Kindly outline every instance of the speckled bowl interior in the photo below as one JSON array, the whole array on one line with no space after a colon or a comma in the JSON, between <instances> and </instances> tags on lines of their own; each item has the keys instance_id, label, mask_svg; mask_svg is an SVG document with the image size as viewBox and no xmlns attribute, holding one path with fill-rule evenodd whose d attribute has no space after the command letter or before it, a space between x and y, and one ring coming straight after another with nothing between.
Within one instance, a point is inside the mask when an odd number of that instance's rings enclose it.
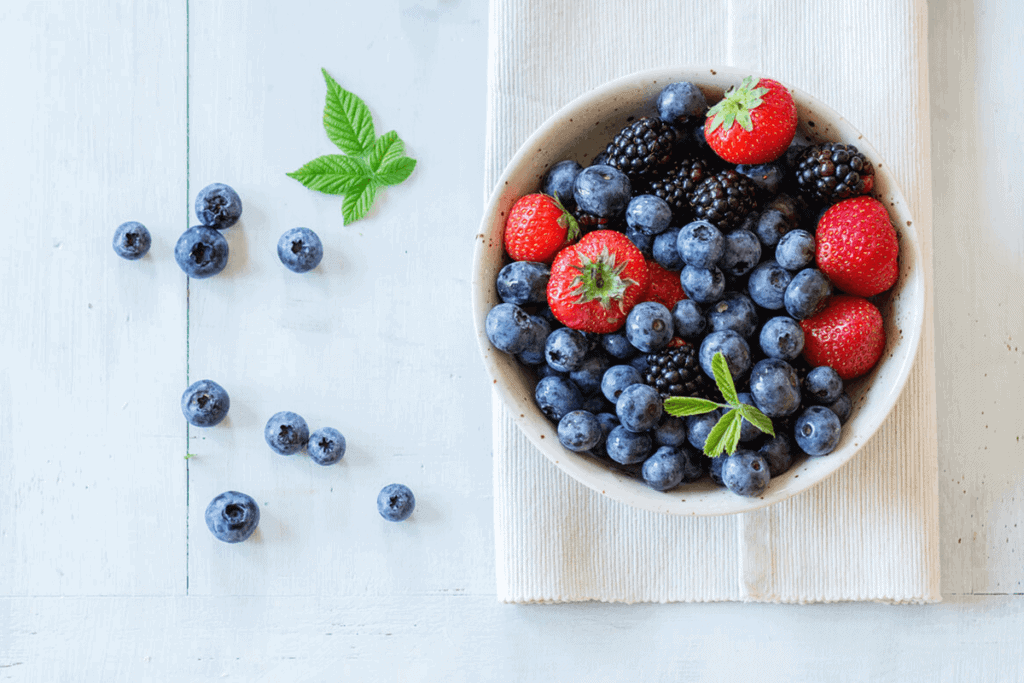
<instances>
[{"instance_id":1,"label":"speckled bowl interior","mask_svg":"<svg viewBox=\"0 0 1024 683\"><path fill-rule=\"evenodd\" d=\"M854 413L844 427L840 445L829 456L799 459L788 472L772 480L764 495L756 498L740 497L706 479L661 493L585 454L570 452L559 444L555 425L546 419L533 402L535 377L512 357L490 346L483 327L489 309L500 302L494 285L498 272L508 261L501 244L506 214L519 196L538 191L541 177L550 166L564 159L574 159L585 166L632 117L655 114L655 99L666 83L689 80L701 87L710 102L717 101L730 86L737 84L750 72L713 68L677 68L642 72L612 81L576 99L554 114L524 143L505 170L487 204L477 239L472 276L472 307L479 346L494 387L522 431L543 454L568 475L597 492L634 507L666 514L689 515L718 515L745 512L785 500L821 482L853 458L887 418L907 380L920 340L924 305L924 279L917 234L905 200L886 164L863 136L835 111L802 91L791 89L799 114L799 135L813 142L830 141L854 143L876 166L874 196L885 204L900 240L900 273L895 287L877 299L885 320L887 344L881 363L868 375L846 384L854 404Z\"/></svg>"}]
</instances>

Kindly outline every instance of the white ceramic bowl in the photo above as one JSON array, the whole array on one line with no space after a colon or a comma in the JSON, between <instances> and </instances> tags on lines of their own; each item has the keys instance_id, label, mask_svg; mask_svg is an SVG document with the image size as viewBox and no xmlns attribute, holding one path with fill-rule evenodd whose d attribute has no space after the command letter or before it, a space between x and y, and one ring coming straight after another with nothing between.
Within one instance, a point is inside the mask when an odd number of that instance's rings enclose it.
<instances>
[{"instance_id":1,"label":"white ceramic bowl","mask_svg":"<svg viewBox=\"0 0 1024 683\"><path fill-rule=\"evenodd\" d=\"M917 234L905 200L883 160L862 135L834 110L807 94L791 88L799 113L798 134L813 142L831 141L852 143L873 162L876 172L873 195L885 204L900 238L899 277L894 287L878 301L885 320L887 343L882 359L870 374L846 384L854 405L853 416L844 426L840 444L829 456L801 459L787 472L772 480L762 497L742 498L706 479L665 492L657 491L585 454L574 453L559 445L556 428L533 403L535 379L516 359L492 347L483 329L487 312L500 301L495 288L496 275L508 260L503 251L504 218L518 197L539 190L541 176L552 165L563 159L574 159L585 166L633 116L656 115L655 101L662 88L673 81L690 81L700 86L711 103L750 73L718 68L675 68L641 72L611 82L581 96L552 116L524 143L505 170L485 209L473 262L472 303L477 337L485 364L500 397L526 436L541 452L568 475L601 494L635 507L662 513L685 515L721 515L748 511L782 501L821 482L853 458L887 418L903 388L916 355L922 327L924 300L924 279Z\"/></svg>"}]
</instances>

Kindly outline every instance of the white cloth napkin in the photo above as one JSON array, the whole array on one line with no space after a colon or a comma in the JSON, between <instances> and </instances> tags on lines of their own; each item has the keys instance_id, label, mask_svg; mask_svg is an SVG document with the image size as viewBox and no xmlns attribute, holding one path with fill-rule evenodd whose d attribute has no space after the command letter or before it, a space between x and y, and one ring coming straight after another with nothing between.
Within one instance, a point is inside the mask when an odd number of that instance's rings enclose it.
<instances>
[{"instance_id":1,"label":"white cloth napkin","mask_svg":"<svg viewBox=\"0 0 1024 683\"><path fill-rule=\"evenodd\" d=\"M566 476L530 445L494 394L493 425L497 595L504 602L608 601L613 602L723 601L805 602L859 600L930 603L939 600L937 453L931 278L932 257L926 6L924 0L727 0L608 0L582 3L565 0L491 0L485 186L488 195L515 150L541 122L574 97L611 79L646 68L719 63L769 75L818 97L839 111L873 143L895 172L920 231L928 285L926 315L918 359L894 413L859 455L827 481L790 500L753 513L712 518L681 518L640 511L603 497Z\"/></svg>"}]
</instances>

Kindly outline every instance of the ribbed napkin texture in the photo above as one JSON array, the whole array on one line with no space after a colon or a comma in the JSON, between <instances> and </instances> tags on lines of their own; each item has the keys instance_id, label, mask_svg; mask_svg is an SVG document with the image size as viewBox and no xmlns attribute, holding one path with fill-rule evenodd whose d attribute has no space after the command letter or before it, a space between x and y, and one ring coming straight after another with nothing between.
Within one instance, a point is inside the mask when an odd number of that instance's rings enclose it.
<instances>
[{"instance_id":1,"label":"ribbed napkin texture","mask_svg":"<svg viewBox=\"0 0 1024 683\"><path fill-rule=\"evenodd\" d=\"M747 601L798 603L832 601L932 602L939 600L937 450L931 279L932 255L926 12L925 0L762 0L650 0L644 1L492 0L490 9L485 189L488 195L517 148L550 115L577 96L609 80L647 68L721 64L773 76L830 104L861 130L887 160L906 195L920 233L928 283L926 315L918 359L893 414L860 454L828 480L799 496L757 512L722 517L682 518L640 511L598 495L561 472L528 442L494 394L493 429L497 595L505 602L609 601L614 602Z\"/></svg>"}]
</instances>

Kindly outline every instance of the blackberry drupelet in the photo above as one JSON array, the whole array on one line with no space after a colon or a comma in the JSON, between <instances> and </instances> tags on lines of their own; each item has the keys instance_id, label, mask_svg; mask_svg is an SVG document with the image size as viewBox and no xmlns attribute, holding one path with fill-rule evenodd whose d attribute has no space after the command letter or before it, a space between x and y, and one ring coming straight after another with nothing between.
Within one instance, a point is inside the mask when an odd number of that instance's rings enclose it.
<instances>
[{"instance_id":1,"label":"blackberry drupelet","mask_svg":"<svg viewBox=\"0 0 1024 683\"><path fill-rule=\"evenodd\" d=\"M599 217L593 214L581 211L577 211L574 215L577 220L581 236L597 230L612 230L623 233L626 227L625 221L621 216L612 218L604 217Z\"/></svg>"},{"instance_id":2,"label":"blackberry drupelet","mask_svg":"<svg viewBox=\"0 0 1024 683\"><path fill-rule=\"evenodd\" d=\"M820 203L829 204L870 192L873 187L874 170L870 161L853 146L837 143L825 143L805 148L796 166L795 176L800 192L807 198Z\"/></svg>"},{"instance_id":3,"label":"blackberry drupelet","mask_svg":"<svg viewBox=\"0 0 1024 683\"><path fill-rule=\"evenodd\" d=\"M739 227L746 216L757 207L756 196L757 188L751 180L731 169L726 169L706 178L699 184L690 200L691 205L697 218L706 220L712 223L724 233Z\"/></svg>"},{"instance_id":4,"label":"blackberry drupelet","mask_svg":"<svg viewBox=\"0 0 1024 683\"><path fill-rule=\"evenodd\" d=\"M672 396L694 396L705 397L708 389L707 382L699 364L697 347L684 342L682 345L654 353L647 354L648 368L643 374L644 382L657 390L662 399Z\"/></svg>"},{"instance_id":5,"label":"blackberry drupelet","mask_svg":"<svg viewBox=\"0 0 1024 683\"><path fill-rule=\"evenodd\" d=\"M647 178L669 163L679 138L677 131L657 117L645 117L632 122L620 131L606 149L607 157L606 163L627 174L631 180Z\"/></svg>"},{"instance_id":6,"label":"blackberry drupelet","mask_svg":"<svg viewBox=\"0 0 1024 683\"><path fill-rule=\"evenodd\" d=\"M678 221L689 215L690 211L690 201L700 183L711 174L708 165L703 159L689 156L670 166L667 171L651 181L649 187L649 193L657 196L666 201L672 209L674 218Z\"/></svg>"}]
</instances>

